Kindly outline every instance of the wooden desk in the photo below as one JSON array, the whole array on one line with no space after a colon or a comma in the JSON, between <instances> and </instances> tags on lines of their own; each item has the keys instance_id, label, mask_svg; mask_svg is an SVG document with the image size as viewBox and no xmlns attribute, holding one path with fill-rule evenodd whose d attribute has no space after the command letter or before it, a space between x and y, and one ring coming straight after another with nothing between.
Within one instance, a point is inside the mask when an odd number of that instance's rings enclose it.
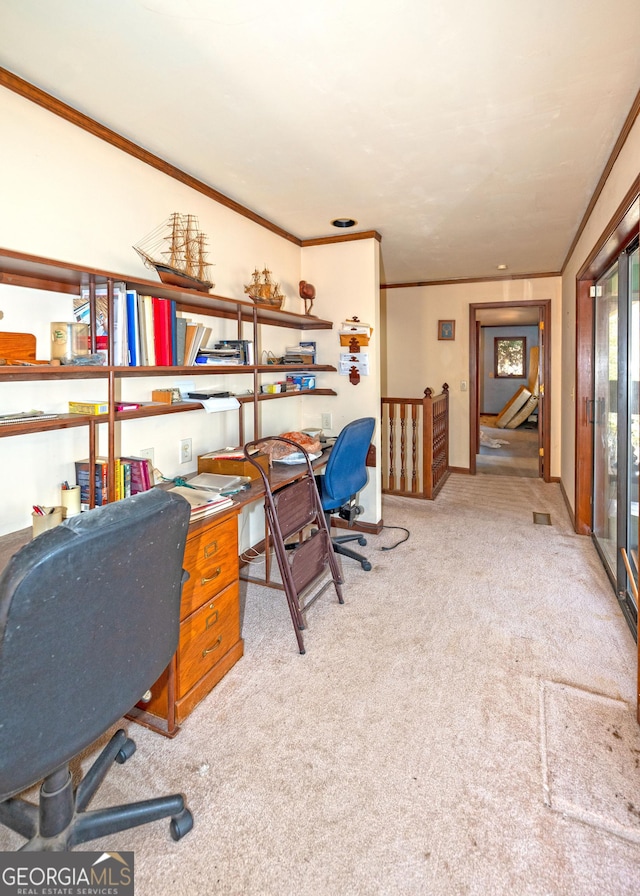
<instances>
[{"instance_id":1,"label":"wooden desk","mask_svg":"<svg viewBox=\"0 0 640 896\"><path fill-rule=\"evenodd\" d=\"M174 737L181 723L244 654L240 626L238 535L238 516L243 508L265 498L263 479L252 480L249 488L235 495L233 506L190 524L183 563L190 576L183 588L181 600L180 629L178 648L169 666L151 688L149 698L138 703L126 717L167 736ZM0 572L5 567L11 556L32 538L31 527L0 537ZM276 463L270 470L271 489L275 491L294 481L306 472L306 464L289 465ZM244 579L272 587L282 587L270 580L271 564L268 529L265 521L265 550L266 564L265 579ZM328 461L328 449L312 464L319 471Z\"/></svg>"}]
</instances>

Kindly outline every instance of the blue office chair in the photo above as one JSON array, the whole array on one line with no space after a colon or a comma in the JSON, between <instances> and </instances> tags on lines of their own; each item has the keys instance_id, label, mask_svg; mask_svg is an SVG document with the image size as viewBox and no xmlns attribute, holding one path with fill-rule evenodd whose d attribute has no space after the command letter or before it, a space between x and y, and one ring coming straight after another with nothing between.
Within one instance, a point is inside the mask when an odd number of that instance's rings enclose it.
<instances>
[{"instance_id":1,"label":"blue office chair","mask_svg":"<svg viewBox=\"0 0 640 896\"><path fill-rule=\"evenodd\" d=\"M337 513L351 525L362 509L356 504L358 492L365 486L367 479L366 459L375 425L375 418L368 417L355 420L345 426L339 435L332 450L323 476L318 477L318 482L322 506L330 528L330 516ZM353 533L348 535L331 537L335 553L357 560L365 571L371 570L371 563L363 556L344 545L355 540L362 546L366 546L366 539L360 534Z\"/></svg>"}]
</instances>

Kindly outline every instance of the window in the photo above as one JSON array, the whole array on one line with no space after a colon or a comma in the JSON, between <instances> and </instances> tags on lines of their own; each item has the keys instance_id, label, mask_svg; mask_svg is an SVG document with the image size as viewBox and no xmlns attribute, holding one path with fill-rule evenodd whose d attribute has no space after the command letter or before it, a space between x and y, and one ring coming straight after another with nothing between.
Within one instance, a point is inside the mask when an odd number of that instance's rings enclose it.
<instances>
[{"instance_id":1,"label":"window","mask_svg":"<svg viewBox=\"0 0 640 896\"><path fill-rule=\"evenodd\" d=\"M495 337L494 342L494 377L499 378L514 377L526 378L526 337Z\"/></svg>"}]
</instances>

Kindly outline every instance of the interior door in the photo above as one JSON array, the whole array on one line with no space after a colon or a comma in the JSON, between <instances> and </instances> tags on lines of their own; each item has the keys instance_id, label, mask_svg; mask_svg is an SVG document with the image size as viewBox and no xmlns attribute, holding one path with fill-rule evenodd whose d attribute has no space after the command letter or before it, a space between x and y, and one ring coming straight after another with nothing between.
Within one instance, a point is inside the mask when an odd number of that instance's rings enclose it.
<instances>
[{"instance_id":1,"label":"interior door","mask_svg":"<svg viewBox=\"0 0 640 896\"><path fill-rule=\"evenodd\" d=\"M545 457L544 446L544 429L543 425L544 415L545 391L545 380L544 373L545 367L544 360L546 355L545 338L545 322L542 317L539 322L538 349L538 441L539 477L544 479L545 470L545 466L550 460ZM542 315L542 308L539 313Z\"/></svg>"}]
</instances>

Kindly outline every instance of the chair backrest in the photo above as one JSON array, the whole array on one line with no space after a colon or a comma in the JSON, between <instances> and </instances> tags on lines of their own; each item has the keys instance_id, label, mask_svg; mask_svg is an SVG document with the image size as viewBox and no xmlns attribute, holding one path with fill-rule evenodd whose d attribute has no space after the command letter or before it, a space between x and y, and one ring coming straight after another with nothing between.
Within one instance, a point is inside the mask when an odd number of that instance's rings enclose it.
<instances>
[{"instance_id":1,"label":"chair backrest","mask_svg":"<svg viewBox=\"0 0 640 896\"><path fill-rule=\"evenodd\" d=\"M79 515L37 537L12 557L0 579L0 800L27 788L78 754L132 708L165 669L177 647L184 552L190 516L189 505L182 497L155 489Z\"/></svg>"},{"instance_id":2,"label":"chair backrest","mask_svg":"<svg viewBox=\"0 0 640 896\"><path fill-rule=\"evenodd\" d=\"M322 503L325 508L338 506L355 495L363 488L367 481L366 459L375 425L375 418L367 417L354 420L345 426L340 433L331 451L322 481Z\"/></svg>"}]
</instances>

